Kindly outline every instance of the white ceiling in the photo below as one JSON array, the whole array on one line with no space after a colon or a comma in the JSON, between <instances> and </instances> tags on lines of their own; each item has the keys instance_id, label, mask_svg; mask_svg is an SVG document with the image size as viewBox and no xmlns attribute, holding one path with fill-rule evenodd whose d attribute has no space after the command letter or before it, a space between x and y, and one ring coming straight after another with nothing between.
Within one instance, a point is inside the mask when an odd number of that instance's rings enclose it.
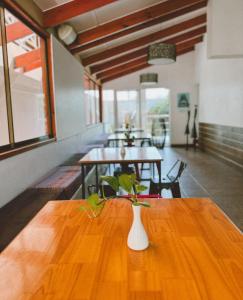
<instances>
[{"instance_id":1,"label":"white ceiling","mask_svg":"<svg viewBox=\"0 0 243 300\"><path fill-rule=\"evenodd\" d=\"M82 32L102 24L132 13L150 6L155 4L167 1L168 0L119 0L94 10L68 20L68 23L72 25L77 32ZM193 12L189 13L166 22L161 23L133 33L112 41L90 49L80 53L81 58L83 58L91 55L117 46L150 34L152 33L171 26L192 18L197 16L206 12L206 8L204 8ZM37 5L44 11L62 4L66 3L71 1L63 0L34 0ZM93 0L86 0L91 1Z\"/></svg>"},{"instance_id":2,"label":"white ceiling","mask_svg":"<svg viewBox=\"0 0 243 300\"><path fill-rule=\"evenodd\" d=\"M39 6L42 11L50 9L59 5L61 5L68 2L73 1L71 0L34 0L35 3Z\"/></svg>"},{"instance_id":3,"label":"white ceiling","mask_svg":"<svg viewBox=\"0 0 243 300\"><path fill-rule=\"evenodd\" d=\"M155 25L139 31L114 40L91 49L84 51L81 53L81 57L83 58L117 46L134 40L148 35L161 30L172 26L179 23L190 19L198 16L204 13L206 13L206 8L204 8L193 12L189 13L171 20ZM187 30L188 31L192 29ZM197 27L193 28L194 29Z\"/></svg>"}]
</instances>

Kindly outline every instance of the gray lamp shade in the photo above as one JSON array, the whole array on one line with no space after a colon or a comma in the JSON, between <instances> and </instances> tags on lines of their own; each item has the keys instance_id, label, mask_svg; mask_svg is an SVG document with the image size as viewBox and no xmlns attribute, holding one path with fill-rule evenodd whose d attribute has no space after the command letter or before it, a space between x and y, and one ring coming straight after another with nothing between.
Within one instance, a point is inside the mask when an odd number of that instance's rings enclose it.
<instances>
[{"instance_id":1,"label":"gray lamp shade","mask_svg":"<svg viewBox=\"0 0 243 300\"><path fill-rule=\"evenodd\" d=\"M159 44L154 44L150 46L149 45L148 56L148 63L151 64L157 64L161 65L164 64L168 64L172 63L176 61L176 46L172 44L158 43Z\"/></svg>"},{"instance_id":2,"label":"gray lamp shade","mask_svg":"<svg viewBox=\"0 0 243 300\"><path fill-rule=\"evenodd\" d=\"M140 84L145 85L153 85L158 83L158 74L156 73L144 73L146 74L141 74L140 77Z\"/></svg>"}]
</instances>

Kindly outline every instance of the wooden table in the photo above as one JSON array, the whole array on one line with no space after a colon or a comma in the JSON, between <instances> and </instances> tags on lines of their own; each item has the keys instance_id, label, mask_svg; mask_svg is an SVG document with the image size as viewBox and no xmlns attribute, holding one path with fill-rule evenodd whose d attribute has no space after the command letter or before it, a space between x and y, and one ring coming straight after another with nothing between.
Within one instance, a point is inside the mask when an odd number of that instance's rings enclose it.
<instances>
[{"instance_id":1,"label":"wooden table","mask_svg":"<svg viewBox=\"0 0 243 300\"><path fill-rule=\"evenodd\" d=\"M116 142L116 146L118 147L118 142L121 141L126 141L127 139L127 138L124 133L118 133L116 134L112 134L108 136L108 143L110 144L112 142ZM135 139L133 140L138 140L151 142L151 138L152 138L151 134L139 132L137 133L131 133L131 138Z\"/></svg>"},{"instance_id":2,"label":"wooden table","mask_svg":"<svg viewBox=\"0 0 243 300\"><path fill-rule=\"evenodd\" d=\"M116 133L123 133L128 131L128 129L124 128L118 128L113 131ZM140 128L132 128L129 130L133 133L134 132L144 132L144 129Z\"/></svg>"},{"instance_id":3,"label":"wooden table","mask_svg":"<svg viewBox=\"0 0 243 300\"><path fill-rule=\"evenodd\" d=\"M158 171L159 181L161 183L161 166L162 158L159 152L156 147L126 147L126 153L123 158L120 153L120 148L114 147L116 148L109 147L107 148L94 148L83 157L79 162L81 165L82 170L82 174L85 174L85 167L88 165L95 165L96 173L96 186L98 191L98 166L100 164L128 164L149 163L155 163ZM82 197L85 198L85 179L82 175Z\"/></svg>"},{"instance_id":4,"label":"wooden table","mask_svg":"<svg viewBox=\"0 0 243 300\"><path fill-rule=\"evenodd\" d=\"M128 249L126 243L127 237L132 220L131 204L124 200L114 200L107 203L101 215L95 219L89 219L84 212L79 211L80 201L55 201L49 202L0 255L0 300L48 299L93 300L150 300L155 299L178 300L243 300L243 236L214 203L208 199L163 199L161 200L149 200L153 208L142 208L142 218L151 243L147 250L139 252Z\"/></svg>"}]
</instances>

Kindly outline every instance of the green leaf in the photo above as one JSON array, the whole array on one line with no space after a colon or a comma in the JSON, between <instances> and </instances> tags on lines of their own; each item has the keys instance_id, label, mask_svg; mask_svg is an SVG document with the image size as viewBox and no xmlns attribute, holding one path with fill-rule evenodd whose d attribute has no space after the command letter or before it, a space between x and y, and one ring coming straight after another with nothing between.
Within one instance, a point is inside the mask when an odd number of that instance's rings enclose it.
<instances>
[{"instance_id":1,"label":"green leaf","mask_svg":"<svg viewBox=\"0 0 243 300\"><path fill-rule=\"evenodd\" d=\"M125 174L121 174L123 175L120 175L118 180L120 185L127 193L131 194L133 185L133 179L131 175Z\"/></svg>"},{"instance_id":2,"label":"green leaf","mask_svg":"<svg viewBox=\"0 0 243 300\"><path fill-rule=\"evenodd\" d=\"M151 205L147 202L137 202L137 204L145 207L150 207Z\"/></svg>"},{"instance_id":3,"label":"green leaf","mask_svg":"<svg viewBox=\"0 0 243 300\"><path fill-rule=\"evenodd\" d=\"M135 184L136 192L139 193L140 193L147 190L149 188L143 185L138 185L140 184L136 185Z\"/></svg>"},{"instance_id":4,"label":"green leaf","mask_svg":"<svg viewBox=\"0 0 243 300\"><path fill-rule=\"evenodd\" d=\"M117 192L119 189L119 183L117 177L113 176L101 176L101 180L106 182L110 185L113 190Z\"/></svg>"},{"instance_id":5,"label":"green leaf","mask_svg":"<svg viewBox=\"0 0 243 300\"><path fill-rule=\"evenodd\" d=\"M132 185L136 184L137 183L136 174L131 174L127 176L130 176Z\"/></svg>"},{"instance_id":6,"label":"green leaf","mask_svg":"<svg viewBox=\"0 0 243 300\"><path fill-rule=\"evenodd\" d=\"M91 194L87 199L88 204L93 208L95 209L96 208L99 206L99 196L96 192L95 194Z\"/></svg>"}]
</instances>

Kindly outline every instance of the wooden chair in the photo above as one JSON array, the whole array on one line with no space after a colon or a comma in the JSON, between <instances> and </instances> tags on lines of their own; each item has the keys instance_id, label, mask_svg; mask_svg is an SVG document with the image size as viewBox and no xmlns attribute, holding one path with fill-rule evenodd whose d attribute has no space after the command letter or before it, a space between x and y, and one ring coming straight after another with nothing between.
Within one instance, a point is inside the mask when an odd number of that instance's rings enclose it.
<instances>
[{"instance_id":1,"label":"wooden chair","mask_svg":"<svg viewBox=\"0 0 243 300\"><path fill-rule=\"evenodd\" d=\"M173 198L181 198L181 193L180 189L179 180L181 176L187 165L185 162L178 160L177 160L169 171L166 176L167 176L168 180L165 180L165 178L162 182L158 183L154 182L151 178L150 183L150 188L149 193L152 194L157 194L157 193L161 194L162 190L165 189L170 189L172 193ZM179 164L179 167L177 172L175 176L172 175L172 174L175 170L178 164Z\"/></svg>"}]
</instances>

